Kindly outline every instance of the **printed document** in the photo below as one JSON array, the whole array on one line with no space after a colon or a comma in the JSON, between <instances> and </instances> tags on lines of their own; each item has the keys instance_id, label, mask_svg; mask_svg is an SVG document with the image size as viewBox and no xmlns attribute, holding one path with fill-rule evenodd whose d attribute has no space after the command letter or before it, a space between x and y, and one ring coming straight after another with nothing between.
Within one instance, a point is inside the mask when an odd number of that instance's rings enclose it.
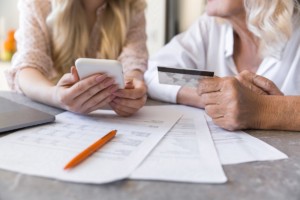
<instances>
[{"instance_id":1,"label":"printed document","mask_svg":"<svg viewBox=\"0 0 300 200\"><path fill-rule=\"evenodd\" d=\"M168 133L161 141L158 145L140 166L139 168L134 171L130 178L135 179L156 180L160 180L184 182L205 183L224 183L227 179L221 165L205 119L204 114L201 110L195 108L176 105L178 106L169 106L176 110L180 110L184 115L180 120Z\"/></svg>"},{"instance_id":2,"label":"printed document","mask_svg":"<svg viewBox=\"0 0 300 200\"><path fill-rule=\"evenodd\" d=\"M211 133L220 159L221 163L225 165L228 164L235 164L256 161L262 161L283 159L288 158L285 154L264 142L246 133L241 131L235 131L233 132L225 130L215 125L210 118L206 116Z\"/></svg>"},{"instance_id":3,"label":"printed document","mask_svg":"<svg viewBox=\"0 0 300 200\"><path fill-rule=\"evenodd\" d=\"M51 124L22 130L4 137L0 139L0 168L27 174L46 177L54 178L67 181L87 183L105 183L126 178L132 173L177 121L182 116L181 112L174 110L167 106L152 106L143 108L132 117L125 118L117 116L113 111L97 111L85 116L67 112L65 112L56 116L56 122ZM117 135L108 143L98 151L74 168L67 171L63 170L64 166L76 155L91 144L113 129L117 129Z\"/></svg>"}]
</instances>

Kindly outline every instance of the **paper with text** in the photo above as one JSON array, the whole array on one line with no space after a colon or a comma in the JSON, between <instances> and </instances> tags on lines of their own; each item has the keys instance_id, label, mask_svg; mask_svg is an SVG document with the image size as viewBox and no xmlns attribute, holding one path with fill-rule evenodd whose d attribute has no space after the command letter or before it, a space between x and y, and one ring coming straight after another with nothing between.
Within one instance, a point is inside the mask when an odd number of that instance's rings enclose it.
<instances>
[{"instance_id":1,"label":"paper with text","mask_svg":"<svg viewBox=\"0 0 300 200\"><path fill-rule=\"evenodd\" d=\"M262 141L244 132L240 131L235 131L233 132L225 130L215 125L212 121L210 117L206 116L211 133L220 159L221 163L225 165L228 164L235 164L256 161L260 161L273 160L284 159L288 156L273 147Z\"/></svg>"},{"instance_id":2,"label":"paper with text","mask_svg":"<svg viewBox=\"0 0 300 200\"><path fill-rule=\"evenodd\" d=\"M156 180L160 180L184 182L207 183L223 183L227 180L217 155L203 112L199 109L183 106L170 106L175 110L179 110L185 114L167 134L141 165L133 173L130 178L135 179Z\"/></svg>"},{"instance_id":3,"label":"paper with text","mask_svg":"<svg viewBox=\"0 0 300 200\"><path fill-rule=\"evenodd\" d=\"M0 139L0 168L33 175L55 178L68 181L88 183L105 183L122 179L127 178L144 159L176 122L181 117L181 113L166 106L152 106L142 108L137 114L131 117L125 118L117 116L113 111L96 111L86 116L65 112L56 116L56 123L23 130L17 132ZM116 136L106 145L83 162L71 170L65 171L62 169L68 161L92 143L113 129L118 131Z\"/></svg>"}]
</instances>

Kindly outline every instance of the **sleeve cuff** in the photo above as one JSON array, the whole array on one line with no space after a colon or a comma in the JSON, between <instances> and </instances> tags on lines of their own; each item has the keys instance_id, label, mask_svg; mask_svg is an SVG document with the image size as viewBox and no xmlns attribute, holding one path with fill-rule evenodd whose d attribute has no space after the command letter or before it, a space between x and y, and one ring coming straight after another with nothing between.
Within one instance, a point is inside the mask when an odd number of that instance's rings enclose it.
<instances>
[{"instance_id":1,"label":"sleeve cuff","mask_svg":"<svg viewBox=\"0 0 300 200\"><path fill-rule=\"evenodd\" d=\"M147 78L147 74L145 77L146 77L145 79L148 86L148 93L150 97L151 98L157 100L163 101L171 103L177 103L177 96L179 89L180 91L181 86L170 85L164 84L160 84L158 80L158 76L155 76L151 79Z\"/></svg>"}]
</instances>

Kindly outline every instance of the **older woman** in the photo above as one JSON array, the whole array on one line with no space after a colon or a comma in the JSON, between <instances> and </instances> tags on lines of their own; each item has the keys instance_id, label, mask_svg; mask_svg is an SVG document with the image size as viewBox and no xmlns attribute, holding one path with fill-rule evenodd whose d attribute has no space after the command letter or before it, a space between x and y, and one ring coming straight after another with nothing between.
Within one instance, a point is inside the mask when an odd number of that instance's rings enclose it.
<instances>
[{"instance_id":1,"label":"older woman","mask_svg":"<svg viewBox=\"0 0 300 200\"><path fill-rule=\"evenodd\" d=\"M78 113L87 113L105 106L109 104L119 115L126 116L133 114L145 104L147 89L143 79L143 74L147 67L148 56L146 46L145 21L144 12L145 0L27 0L23 0L19 2L20 18L20 27L16 35L18 50L13 59L13 67L7 75L9 84L13 90L20 92L37 101ZM113 79L103 74L98 74L79 81L77 73L73 66L75 60L80 57L111 59L117 59L123 64L125 76L129 83L124 90L119 90Z\"/></svg>"},{"instance_id":2,"label":"older woman","mask_svg":"<svg viewBox=\"0 0 300 200\"><path fill-rule=\"evenodd\" d=\"M294 0L274 0L270 1L252 0L208 0L205 14L187 31L177 36L167 45L158 52L149 62L149 69L145 76L150 96L155 99L203 108L216 124L226 129L232 130L249 128L262 129L300 130L300 39L299 2ZM156 69L158 65L182 68L187 68L214 71L217 77L200 80L198 88L173 86L159 84Z\"/></svg>"}]
</instances>

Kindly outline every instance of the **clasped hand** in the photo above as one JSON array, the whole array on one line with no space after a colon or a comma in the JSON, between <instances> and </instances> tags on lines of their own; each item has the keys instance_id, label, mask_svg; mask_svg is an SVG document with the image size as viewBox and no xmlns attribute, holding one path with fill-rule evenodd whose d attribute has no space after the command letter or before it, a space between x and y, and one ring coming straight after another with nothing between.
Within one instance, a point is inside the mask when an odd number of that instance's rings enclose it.
<instances>
[{"instance_id":1,"label":"clasped hand","mask_svg":"<svg viewBox=\"0 0 300 200\"><path fill-rule=\"evenodd\" d=\"M216 77L212 78L208 78L200 80L197 91L207 114L213 119L214 123L223 128L230 130L234 130L252 128L260 128L259 114L260 116L264 110L262 102L265 99L261 98L266 95L284 95L276 86L273 82L263 77L247 71L244 71L235 77L230 77L220 78Z\"/></svg>"}]
</instances>

